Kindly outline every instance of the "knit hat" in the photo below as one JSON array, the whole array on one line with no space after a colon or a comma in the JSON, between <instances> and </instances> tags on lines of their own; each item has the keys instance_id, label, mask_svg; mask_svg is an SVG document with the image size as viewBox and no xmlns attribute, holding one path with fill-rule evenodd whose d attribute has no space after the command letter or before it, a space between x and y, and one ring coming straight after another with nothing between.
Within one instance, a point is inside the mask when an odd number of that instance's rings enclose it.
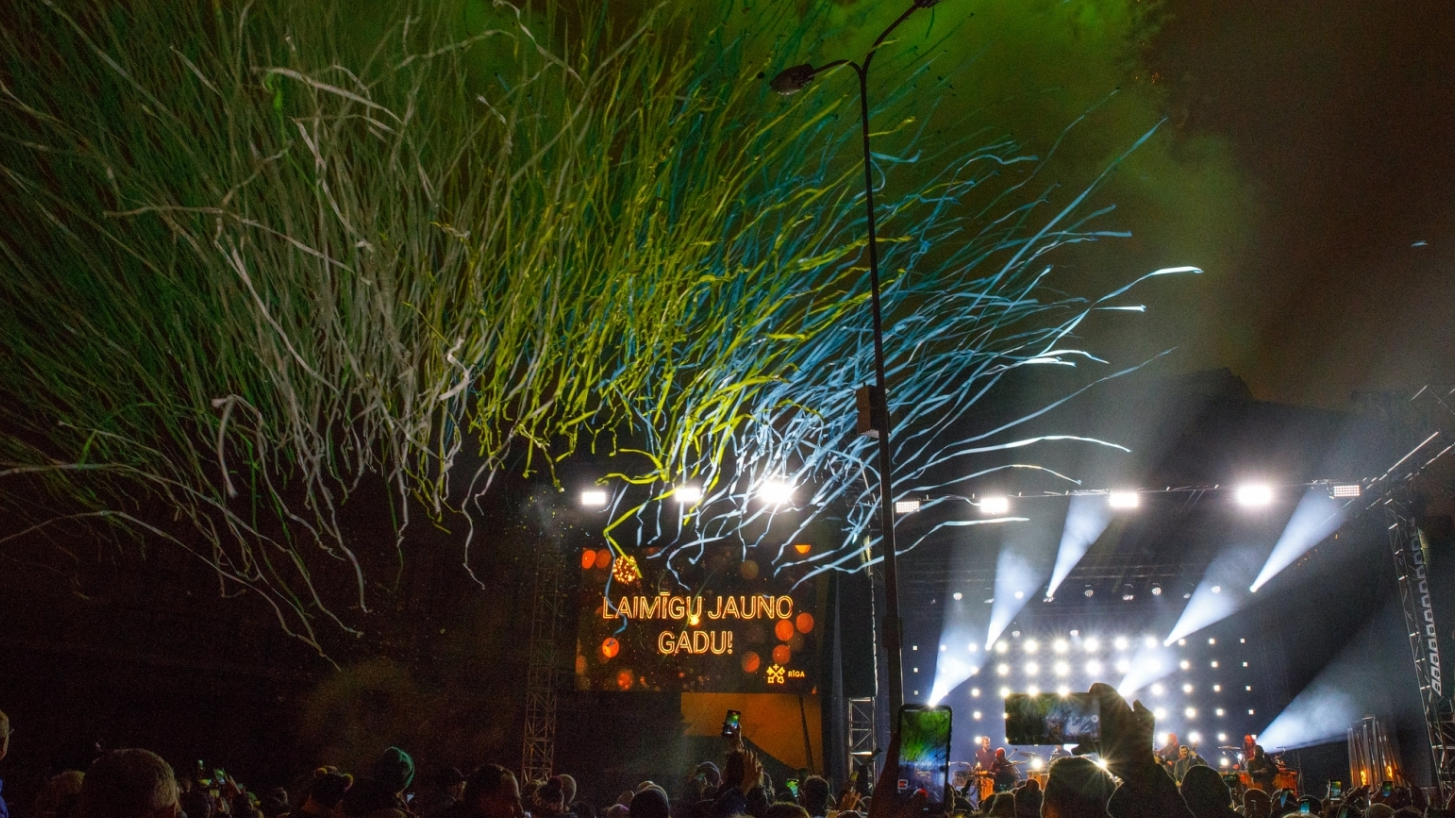
<instances>
[{"instance_id":1,"label":"knit hat","mask_svg":"<svg viewBox=\"0 0 1455 818\"><path fill-rule=\"evenodd\" d=\"M415 766L411 757L401 749L391 746L385 750L382 756L372 767L371 776L374 780L394 792L404 791L412 782L415 774Z\"/></svg>"}]
</instances>

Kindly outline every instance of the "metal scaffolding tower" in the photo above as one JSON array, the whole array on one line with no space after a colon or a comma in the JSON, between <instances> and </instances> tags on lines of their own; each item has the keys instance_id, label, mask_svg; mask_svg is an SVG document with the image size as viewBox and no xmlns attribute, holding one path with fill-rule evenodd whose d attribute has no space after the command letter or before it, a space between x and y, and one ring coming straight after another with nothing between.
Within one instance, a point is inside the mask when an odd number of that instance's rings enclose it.
<instances>
[{"instance_id":1,"label":"metal scaffolding tower","mask_svg":"<svg viewBox=\"0 0 1455 818\"><path fill-rule=\"evenodd\" d=\"M1450 699L1444 696L1437 627L1431 600L1431 591L1416 517L1401 503L1392 499L1384 505L1391 524L1388 529L1390 546L1395 565L1400 597L1423 708L1437 787L1442 803L1449 794L1455 769L1455 725L1451 721Z\"/></svg>"},{"instance_id":2,"label":"metal scaffolding tower","mask_svg":"<svg viewBox=\"0 0 1455 818\"><path fill-rule=\"evenodd\" d=\"M529 663L527 672L526 711L521 768L523 782L548 779L552 775L556 727L557 696L564 674L558 658L557 642L565 607L561 592L562 556L559 543L544 538L537 555L530 639L528 647Z\"/></svg>"}]
</instances>

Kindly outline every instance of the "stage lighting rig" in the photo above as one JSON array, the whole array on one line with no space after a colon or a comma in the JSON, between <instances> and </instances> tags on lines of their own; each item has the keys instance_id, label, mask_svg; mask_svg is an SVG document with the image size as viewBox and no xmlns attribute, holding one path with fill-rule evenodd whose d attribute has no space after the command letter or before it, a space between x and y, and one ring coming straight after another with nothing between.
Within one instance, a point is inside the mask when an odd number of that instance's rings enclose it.
<instances>
[{"instance_id":1,"label":"stage lighting rig","mask_svg":"<svg viewBox=\"0 0 1455 818\"><path fill-rule=\"evenodd\" d=\"M609 499L608 494L605 490L593 489L582 491L580 498L580 502L582 506L589 508L604 508L607 504Z\"/></svg>"},{"instance_id":2,"label":"stage lighting rig","mask_svg":"<svg viewBox=\"0 0 1455 818\"><path fill-rule=\"evenodd\" d=\"M1272 487L1266 484L1258 483L1240 485L1236 488L1234 496L1237 503L1245 507L1253 508L1266 507L1272 504L1274 497L1274 493Z\"/></svg>"}]
</instances>

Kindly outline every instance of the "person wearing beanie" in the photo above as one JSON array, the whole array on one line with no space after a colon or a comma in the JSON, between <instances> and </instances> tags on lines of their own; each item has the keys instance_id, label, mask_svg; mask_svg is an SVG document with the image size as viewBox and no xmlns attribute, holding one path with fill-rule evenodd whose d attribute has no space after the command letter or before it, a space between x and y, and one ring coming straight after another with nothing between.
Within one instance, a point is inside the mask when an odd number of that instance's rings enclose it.
<instances>
[{"instance_id":1,"label":"person wearing beanie","mask_svg":"<svg viewBox=\"0 0 1455 818\"><path fill-rule=\"evenodd\" d=\"M670 818L670 806L666 795L659 787L651 786L640 790L632 799L629 808L629 818Z\"/></svg>"},{"instance_id":2,"label":"person wearing beanie","mask_svg":"<svg viewBox=\"0 0 1455 818\"><path fill-rule=\"evenodd\" d=\"M345 793L342 802L343 814L349 818L408 818L413 815L403 799L404 791L413 781L415 770L413 760L408 754L396 747L389 747L371 768L370 777L358 780Z\"/></svg>"}]
</instances>

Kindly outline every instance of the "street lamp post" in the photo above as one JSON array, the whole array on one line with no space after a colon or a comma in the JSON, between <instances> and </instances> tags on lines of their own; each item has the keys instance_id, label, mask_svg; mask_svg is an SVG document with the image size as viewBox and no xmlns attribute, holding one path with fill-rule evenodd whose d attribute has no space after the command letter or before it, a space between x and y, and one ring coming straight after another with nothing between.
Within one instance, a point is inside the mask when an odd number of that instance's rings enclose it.
<instances>
[{"instance_id":1,"label":"street lamp post","mask_svg":"<svg viewBox=\"0 0 1455 818\"><path fill-rule=\"evenodd\" d=\"M853 68L858 77L860 89L861 125L870 270L873 340L877 401L870 400L877 420L881 527L885 581L885 614L881 623L881 632L888 659L888 699L893 719L903 704L902 649L902 628L899 614L896 557L892 500L891 445L882 332L882 319L870 139L867 77L872 58L891 32L918 10L936 5L940 0L914 0L911 6L883 31L860 63L848 60L836 60L816 68L808 63L784 69L769 82L773 90L784 95L792 94L806 87L816 75L844 65Z\"/></svg>"}]
</instances>

